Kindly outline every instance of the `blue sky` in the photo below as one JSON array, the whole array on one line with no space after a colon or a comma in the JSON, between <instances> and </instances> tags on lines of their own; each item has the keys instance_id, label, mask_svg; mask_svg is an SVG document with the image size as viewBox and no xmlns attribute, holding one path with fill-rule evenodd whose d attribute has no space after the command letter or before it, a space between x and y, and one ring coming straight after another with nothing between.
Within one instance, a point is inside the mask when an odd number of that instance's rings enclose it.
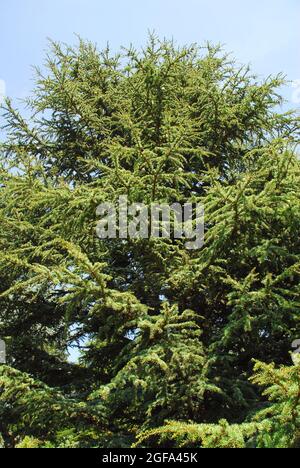
<instances>
[{"instance_id":1,"label":"blue sky","mask_svg":"<svg viewBox=\"0 0 300 468\"><path fill-rule=\"evenodd\" d=\"M202 43L207 40L224 43L228 51L232 51L240 63L251 63L254 71L263 76L283 71L292 80L300 79L300 56L299 52L300 38L300 0L253 0L249 2L242 0L49 0L1 0L0 57L0 78L6 82L6 93L12 97L24 98L33 86L31 65L41 65L47 46L47 37L75 44L75 33L96 42L101 47L109 41L113 49L132 43L137 46L142 45L145 41L148 29L156 31L159 36L173 37L180 45L195 42ZM285 97L291 100L293 89L284 90Z\"/></svg>"}]
</instances>

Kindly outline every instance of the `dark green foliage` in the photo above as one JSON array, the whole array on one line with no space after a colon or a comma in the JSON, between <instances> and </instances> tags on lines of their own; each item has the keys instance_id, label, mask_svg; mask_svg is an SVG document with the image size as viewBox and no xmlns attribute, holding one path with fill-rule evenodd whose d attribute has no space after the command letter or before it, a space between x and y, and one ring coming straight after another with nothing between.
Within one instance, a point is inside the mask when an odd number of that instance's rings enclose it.
<instances>
[{"instance_id":1,"label":"dark green foliage","mask_svg":"<svg viewBox=\"0 0 300 468\"><path fill-rule=\"evenodd\" d=\"M141 445L224 447L290 447L299 445L299 366L291 364L292 343L300 337L299 312L300 240L300 168L297 152L300 119L293 113L280 113L281 100L278 89L285 81L280 75L261 82L244 67L240 68L217 47L176 49L175 44L152 37L142 54L131 49L118 56L111 56L109 49L99 53L93 45L81 41L76 49L54 43L44 71L37 70L36 87L27 105L33 116L27 122L8 100L4 112L7 137L1 147L0 184L0 335L6 342L10 367L0 368L0 431L7 447L101 447ZM186 250L183 240L163 239L100 240L96 237L97 207L101 202L115 202L120 195L128 195L129 202L202 203L205 208L205 244L201 250ZM69 346L82 347L80 364L68 363ZM260 386L269 389L263 395Z\"/></svg>"},{"instance_id":2,"label":"dark green foliage","mask_svg":"<svg viewBox=\"0 0 300 468\"><path fill-rule=\"evenodd\" d=\"M47 445L60 446L71 444L75 447L97 446L100 440L105 438L105 428L102 417L97 408L89 406L83 402L79 402L74 398L67 398L61 392L54 390L22 373L8 367L2 366L0 374L0 384L1 394L0 401L1 431L9 444L14 445L28 437L37 441L39 446ZM109 435L107 430L107 441Z\"/></svg>"},{"instance_id":3,"label":"dark green foliage","mask_svg":"<svg viewBox=\"0 0 300 468\"><path fill-rule=\"evenodd\" d=\"M151 441L156 446L168 444L170 446L183 447L220 448L299 448L300 440L299 426L300 422L300 366L275 368L273 364L269 365L257 362L255 366L255 376L250 380L266 389L263 394L271 402L265 405L265 409L258 411L249 422L229 425L227 421L222 420L217 424L188 424L177 422L169 422L163 427L146 432L139 435L137 446L148 446Z\"/></svg>"}]
</instances>

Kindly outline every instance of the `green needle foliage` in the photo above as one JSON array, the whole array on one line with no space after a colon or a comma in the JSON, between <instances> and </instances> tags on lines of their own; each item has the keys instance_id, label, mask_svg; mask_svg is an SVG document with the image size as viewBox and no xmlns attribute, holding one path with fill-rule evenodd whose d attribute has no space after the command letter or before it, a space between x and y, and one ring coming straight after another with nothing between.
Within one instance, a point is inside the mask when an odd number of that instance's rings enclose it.
<instances>
[{"instance_id":1,"label":"green needle foliage","mask_svg":"<svg viewBox=\"0 0 300 468\"><path fill-rule=\"evenodd\" d=\"M0 366L0 446L11 447L181 447L294 447L300 444L300 364L291 365L292 342L300 338L299 312L300 308L300 166L297 152L300 124L296 112L281 113L280 87L285 83L281 75L261 81L220 49L214 46L177 48L174 43L151 37L142 52L129 48L114 56L108 48L100 52L91 44L80 40L76 48L52 42L44 70L36 70L35 88L27 103L27 120L8 99L3 109L6 138L1 145L0 180L0 336L7 344L8 366ZM102 202L117 202L120 195L126 195L130 203L202 203L205 208L205 244L201 250L187 250L183 239L100 239L96 237L97 207ZM72 346L81 350L79 363L71 363L67 356Z\"/></svg>"}]
</instances>

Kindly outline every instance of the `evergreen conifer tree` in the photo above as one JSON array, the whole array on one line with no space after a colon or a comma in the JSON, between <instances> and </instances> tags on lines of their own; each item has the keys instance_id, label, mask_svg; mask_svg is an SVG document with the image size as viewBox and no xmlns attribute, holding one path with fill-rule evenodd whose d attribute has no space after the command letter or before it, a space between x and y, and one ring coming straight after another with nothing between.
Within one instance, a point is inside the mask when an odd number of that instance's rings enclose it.
<instances>
[{"instance_id":1,"label":"evergreen conifer tree","mask_svg":"<svg viewBox=\"0 0 300 468\"><path fill-rule=\"evenodd\" d=\"M1 146L0 183L0 337L6 341L8 362L0 371L0 443L8 447L106 447L157 446L237 447L294 447L300 444L300 368L291 358L292 343L300 337L299 317L300 295L300 167L296 149L299 141L299 119L294 112L281 113L279 88L285 83L281 75L261 81L246 67L240 67L217 46L179 48L173 43L150 36L147 46L140 52L132 48L114 56L108 48L100 52L91 44L80 40L77 48L52 42L45 70L37 69L35 88L27 103L32 116L27 121L8 99L4 107L6 139ZM205 243L201 250L187 250L182 239L97 239L97 206L104 202L116 202L124 194L131 203L203 203L205 210ZM81 349L81 359L76 365L68 360L70 345Z\"/></svg>"}]
</instances>

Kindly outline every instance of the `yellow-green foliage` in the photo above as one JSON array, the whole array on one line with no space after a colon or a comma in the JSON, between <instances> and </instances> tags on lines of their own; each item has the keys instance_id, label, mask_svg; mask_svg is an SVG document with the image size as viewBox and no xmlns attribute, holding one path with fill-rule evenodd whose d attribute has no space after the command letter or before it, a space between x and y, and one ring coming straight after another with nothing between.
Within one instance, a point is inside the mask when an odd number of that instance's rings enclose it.
<instances>
[{"instance_id":1,"label":"yellow-green foliage","mask_svg":"<svg viewBox=\"0 0 300 468\"><path fill-rule=\"evenodd\" d=\"M9 99L4 105L5 139L0 149L0 337L6 342L8 365L0 368L0 432L7 447L38 445L45 447L129 447L133 444L218 447L285 447L299 444L298 366L291 367L292 344L300 337L299 317L300 293L300 165L296 147L299 142L299 117L292 112L280 113L282 75L260 80L245 67L237 67L234 60L218 47L180 47L152 36L141 53L131 48L116 56L79 39L78 48L52 43L44 69L37 69L35 88L27 103L30 117L26 120ZM129 203L143 202L149 209L152 203L200 203L205 207L205 243L201 250L186 250L185 239L97 239L97 206L103 202L117 202L120 195L127 195ZM72 347L80 351L80 361L72 364L67 356Z\"/></svg>"},{"instance_id":2,"label":"yellow-green foliage","mask_svg":"<svg viewBox=\"0 0 300 468\"><path fill-rule=\"evenodd\" d=\"M257 361L254 369L256 374L250 379L261 387L266 387L262 394L268 398L269 403L265 403L265 409L258 411L248 423L236 424L230 424L223 419L219 424L189 424L181 422L169 422L164 426L139 434L135 446L147 447L152 445L166 447L231 448L291 448L299 446L300 423L300 366L275 368L274 364L268 365Z\"/></svg>"}]
</instances>

